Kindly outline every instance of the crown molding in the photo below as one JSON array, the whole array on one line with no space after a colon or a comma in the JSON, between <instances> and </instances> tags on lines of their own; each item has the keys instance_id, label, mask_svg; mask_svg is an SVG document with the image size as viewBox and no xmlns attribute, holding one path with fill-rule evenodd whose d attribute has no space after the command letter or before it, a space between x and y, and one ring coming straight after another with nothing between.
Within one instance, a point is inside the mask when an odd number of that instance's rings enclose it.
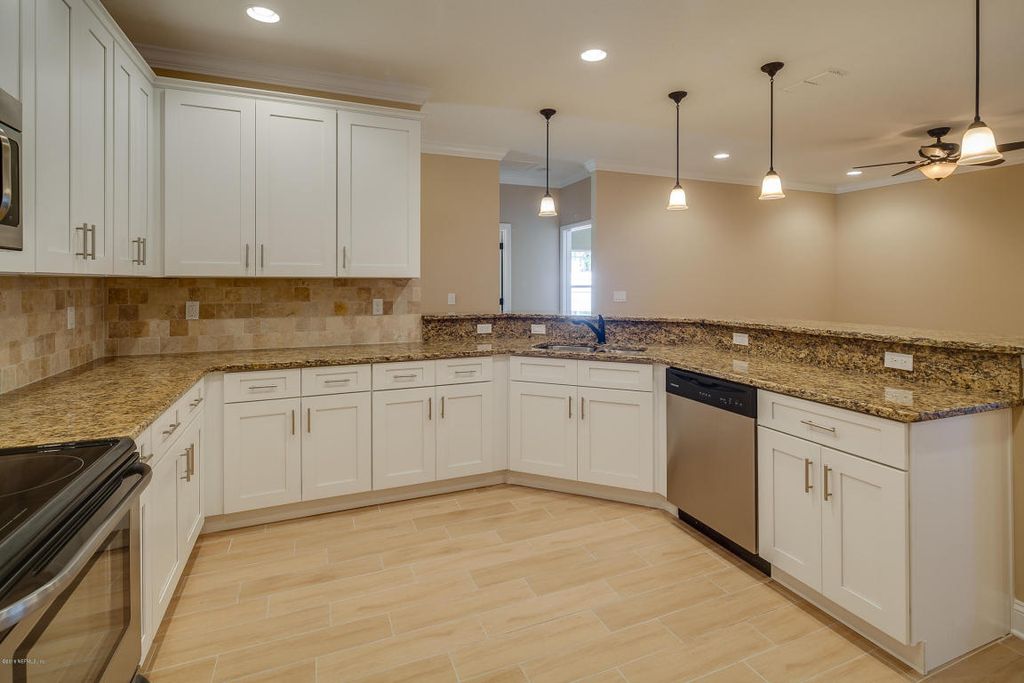
<instances>
[{"instance_id":1,"label":"crown molding","mask_svg":"<svg viewBox=\"0 0 1024 683\"><path fill-rule=\"evenodd\" d=\"M384 81L330 72L317 71L293 67L259 63L246 60L149 45L136 45L137 49L152 67L246 80L282 86L288 86L361 97L420 105L426 102L430 94L428 88L407 84Z\"/></svg>"},{"instance_id":2,"label":"crown molding","mask_svg":"<svg viewBox=\"0 0 1024 683\"><path fill-rule=\"evenodd\" d=\"M435 142L424 140L421 144L421 153L463 157L501 161L507 154L509 150L494 147L459 145Z\"/></svg>"},{"instance_id":3,"label":"crown molding","mask_svg":"<svg viewBox=\"0 0 1024 683\"><path fill-rule=\"evenodd\" d=\"M675 174L673 169L649 166L642 166L619 162L599 160L591 160L583 164L591 174L597 171L604 171L662 177L670 180L674 178ZM681 174L680 179L758 187L761 185L761 179L740 179L707 175ZM784 181L785 188L794 190L833 194L836 192L836 188L830 185L807 183L797 183Z\"/></svg>"}]
</instances>

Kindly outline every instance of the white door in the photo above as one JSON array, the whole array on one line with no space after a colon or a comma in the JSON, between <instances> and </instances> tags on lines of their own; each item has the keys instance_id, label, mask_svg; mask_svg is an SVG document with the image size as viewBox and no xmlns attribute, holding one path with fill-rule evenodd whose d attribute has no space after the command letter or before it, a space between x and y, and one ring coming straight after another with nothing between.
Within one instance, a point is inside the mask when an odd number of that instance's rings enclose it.
<instances>
[{"instance_id":1,"label":"white door","mask_svg":"<svg viewBox=\"0 0 1024 683\"><path fill-rule=\"evenodd\" d=\"M901 642L908 642L909 605L908 518L907 472L823 447L821 451L823 474L822 537L822 593L828 598Z\"/></svg>"},{"instance_id":2,"label":"white door","mask_svg":"<svg viewBox=\"0 0 1024 683\"><path fill-rule=\"evenodd\" d=\"M822 579L821 552L822 523L821 516L821 466L820 447L810 442L761 427L758 431L759 525L759 553L775 566L817 591L821 591Z\"/></svg>"},{"instance_id":3,"label":"white door","mask_svg":"<svg viewBox=\"0 0 1024 683\"><path fill-rule=\"evenodd\" d=\"M588 388L579 388L579 480L592 483L653 492L653 398L651 393L623 390Z\"/></svg>"},{"instance_id":4,"label":"white door","mask_svg":"<svg viewBox=\"0 0 1024 683\"><path fill-rule=\"evenodd\" d=\"M88 236L87 257L76 262L83 273L111 274L113 266L112 210L113 202L113 60L114 44L111 36L98 19L84 4L75 4L72 16L71 56L72 60L71 105L73 116L71 126L71 201L73 226L84 225ZM47 194L39 193L39 201L46 203ZM49 142L40 138L38 146L45 146Z\"/></svg>"},{"instance_id":5,"label":"white door","mask_svg":"<svg viewBox=\"0 0 1024 683\"><path fill-rule=\"evenodd\" d=\"M300 399L293 398L228 404L224 407L224 512L230 513L296 502L301 499L301 439L298 432Z\"/></svg>"},{"instance_id":6,"label":"white door","mask_svg":"<svg viewBox=\"0 0 1024 683\"><path fill-rule=\"evenodd\" d=\"M255 274L255 100L243 97L167 90L164 95L164 241L165 271L167 275L240 276Z\"/></svg>"},{"instance_id":7,"label":"white door","mask_svg":"<svg viewBox=\"0 0 1024 683\"><path fill-rule=\"evenodd\" d=\"M167 452L153 467L151 481L146 490L148 497L147 511L142 530L144 548L143 565L147 577L143 583L148 587L147 596L150 607L151 629L156 630L174 594L176 574L180 563L185 560L179 556L178 531L178 487L179 459L171 452Z\"/></svg>"},{"instance_id":8,"label":"white door","mask_svg":"<svg viewBox=\"0 0 1024 683\"><path fill-rule=\"evenodd\" d=\"M332 277L337 275L337 113L331 109L258 100L256 107L256 213L257 275L266 276Z\"/></svg>"},{"instance_id":9,"label":"white door","mask_svg":"<svg viewBox=\"0 0 1024 683\"><path fill-rule=\"evenodd\" d=\"M374 490L434 481L436 474L435 413L434 386L410 389L378 391L373 392L373 432L372 436L373 486Z\"/></svg>"},{"instance_id":10,"label":"white door","mask_svg":"<svg viewBox=\"0 0 1024 683\"><path fill-rule=\"evenodd\" d=\"M338 157L339 161L338 198L339 275L350 277L420 277L420 122L415 120L339 111Z\"/></svg>"},{"instance_id":11,"label":"white door","mask_svg":"<svg viewBox=\"0 0 1024 683\"><path fill-rule=\"evenodd\" d=\"M372 488L371 413L371 395L368 391L358 393L302 398L302 501L367 491Z\"/></svg>"},{"instance_id":12,"label":"white door","mask_svg":"<svg viewBox=\"0 0 1024 683\"><path fill-rule=\"evenodd\" d=\"M203 526L202 487L201 483L202 431L202 419L194 419L190 425L176 440L176 444L171 447L167 457L174 456L178 462L178 540L181 557L187 558Z\"/></svg>"},{"instance_id":13,"label":"white door","mask_svg":"<svg viewBox=\"0 0 1024 683\"><path fill-rule=\"evenodd\" d=\"M152 238L153 227L152 204L154 170L152 124L154 113L153 89L147 79L119 45L115 45L114 88L113 180L113 245L114 273L126 275L139 275L152 273L156 246Z\"/></svg>"},{"instance_id":14,"label":"white door","mask_svg":"<svg viewBox=\"0 0 1024 683\"><path fill-rule=\"evenodd\" d=\"M437 458L437 480L490 472L494 470L493 459L494 444L493 433L493 385L490 381L438 387Z\"/></svg>"},{"instance_id":15,"label":"white door","mask_svg":"<svg viewBox=\"0 0 1024 683\"><path fill-rule=\"evenodd\" d=\"M577 458L577 426L578 412L576 387L526 382L510 382L509 466L510 470L574 480L578 479Z\"/></svg>"}]
</instances>

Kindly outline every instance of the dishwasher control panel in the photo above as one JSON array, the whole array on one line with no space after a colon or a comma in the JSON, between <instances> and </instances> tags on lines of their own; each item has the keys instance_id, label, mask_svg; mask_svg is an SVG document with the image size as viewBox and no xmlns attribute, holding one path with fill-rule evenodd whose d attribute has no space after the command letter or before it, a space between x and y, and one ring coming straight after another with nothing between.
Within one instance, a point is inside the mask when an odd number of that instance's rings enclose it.
<instances>
[{"instance_id":1,"label":"dishwasher control panel","mask_svg":"<svg viewBox=\"0 0 1024 683\"><path fill-rule=\"evenodd\" d=\"M749 386L675 368L668 368L666 378L666 390L670 394L687 398L731 412L749 417L756 417L756 389Z\"/></svg>"}]
</instances>

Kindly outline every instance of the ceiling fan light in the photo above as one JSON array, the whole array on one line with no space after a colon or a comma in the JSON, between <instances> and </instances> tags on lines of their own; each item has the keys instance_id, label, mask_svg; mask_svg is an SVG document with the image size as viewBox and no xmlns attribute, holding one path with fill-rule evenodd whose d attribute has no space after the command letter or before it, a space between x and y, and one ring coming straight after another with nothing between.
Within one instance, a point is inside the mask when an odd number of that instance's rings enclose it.
<instances>
[{"instance_id":1,"label":"ceiling fan light","mask_svg":"<svg viewBox=\"0 0 1024 683\"><path fill-rule=\"evenodd\" d=\"M998 151L993 132L983 121L976 120L965 132L961 146L961 155L957 163L961 165L975 165L1003 159L1002 154Z\"/></svg>"},{"instance_id":2,"label":"ceiling fan light","mask_svg":"<svg viewBox=\"0 0 1024 683\"><path fill-rule=\"evenodd\" d=\"M671 190L668 204L666 208L669 210L683 210L688 209L685 192L683 188L678 184Z\"/></svg>"},{"instance_id":3,"label":"ceiling fan light","mask_svg":"<svg viewBox=\"0 0 1024 683\"><path fill-rule=\"evenodd\" d=\"M785 197L782 188L781 178L774 170L770 170L765 176L762 182L760 200L768 200L781 199Z\"/></svg>"},{"instance_id":4,"label":"ceiling fan light","mask_svg":"<svg viewBox=\"0 0 1024 683\"><path fill-rule=\"evenodd\" d=\"M919 167L920 172L925 176L934 180L939 181L951 175L957 169L957 163L950 161L939 161Z\"/></svg>"},{"instance_id":5,"label":"ceiling fan light","mask_svg":"<svg viewBox=\"0 0 1024 683\"><path fill-rule=\"evenodd\" d=\"M538 215L540 217L552 217L557 216L554 200L550 193L546 193L542 198Z\"/></svg>"}]
</instances>

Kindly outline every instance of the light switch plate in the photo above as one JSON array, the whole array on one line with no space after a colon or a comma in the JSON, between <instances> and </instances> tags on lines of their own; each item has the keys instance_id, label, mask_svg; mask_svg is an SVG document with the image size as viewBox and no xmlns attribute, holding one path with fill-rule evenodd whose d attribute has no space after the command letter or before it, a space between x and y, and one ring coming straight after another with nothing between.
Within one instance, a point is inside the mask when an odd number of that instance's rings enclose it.
<instances>
[{"instance_id":1,"label":"light switch plate","mask_svg":"<svg viewBox=\"0 0 1024 683\"><path fill-rule=\"evenodd\" d=\"M185 320L199 320L199 301L186 301L185 314Z\"/></svg>"},{"instance_id":2,"label":"light switch plate","mask_svg":"<svg viewBox=\"0 0 1024 683\"><path fill-rule=\"evenodd\" d=\"M383 299L376 298L372 300L372 315L383 315Z\"/></svg>"},{"instance_id":3,"label":"light switch plate","mask_svg":"<svg viewBox=\"0 0 1024 683\"><path fill-rule=\"evenodd\" d=\"M749 335L746 333L733 333L732 338L733 344L745 346L749 346Z\"/></svg>"},{"instance_id":4,"label":"light switch plate","mask_svg":"<svg viewBox=\"0 0 1024 683\"><path fill-rule=\"evenodd\" d=\"M885 352L884 362L885 367L909 371L913 371L913 355L893 352Z\"/></svg>"},{"instance_id":5,"label":"light switch plate","mask_svg":"<svg viewBox=\"0 0 1024 683\"><path fill-rule=\"evenodd\" d=\"M456 293L452 292L447 294L447 301L448 305L455 305L456 301Z\"/></svg>"},{"instance_id":6,"label":"light switch plate","mask_svg":"<svg viewBox=\"0 0 1024 683\"><path fill-rule=\"evenodd\" d=\"M613 290L613 302L627 302L627 292L624 290Z\"/></svg>"},{"instance_id":7,"label":"light switch plate","mask_svg":"<svg viewBox=\"0 0 1024 683\"><path fill-rule=\"evenodd\" d=\"M67 306L67 329L73 329L76 324L76 312L74 306Z\"/></svg>"},{"instance_id":8,"label":"light switch plate","mask_svg":"<svg viewBox=\"0 0 1024 683\"><path fill-rule=\"evenodd\" d=\"M546 335L546 324L531 324L530 334Z\"/></svg>"},{"instance_id":9,"label":"light switch plate","mask_svg":"<svg viewBox=\"0 0 1024 683\"><path fill-rule=\"evenodd\" d=\"M492 334L492 324L479 324L475 327L478 334Z\"/></svg>"}]
</instances>

